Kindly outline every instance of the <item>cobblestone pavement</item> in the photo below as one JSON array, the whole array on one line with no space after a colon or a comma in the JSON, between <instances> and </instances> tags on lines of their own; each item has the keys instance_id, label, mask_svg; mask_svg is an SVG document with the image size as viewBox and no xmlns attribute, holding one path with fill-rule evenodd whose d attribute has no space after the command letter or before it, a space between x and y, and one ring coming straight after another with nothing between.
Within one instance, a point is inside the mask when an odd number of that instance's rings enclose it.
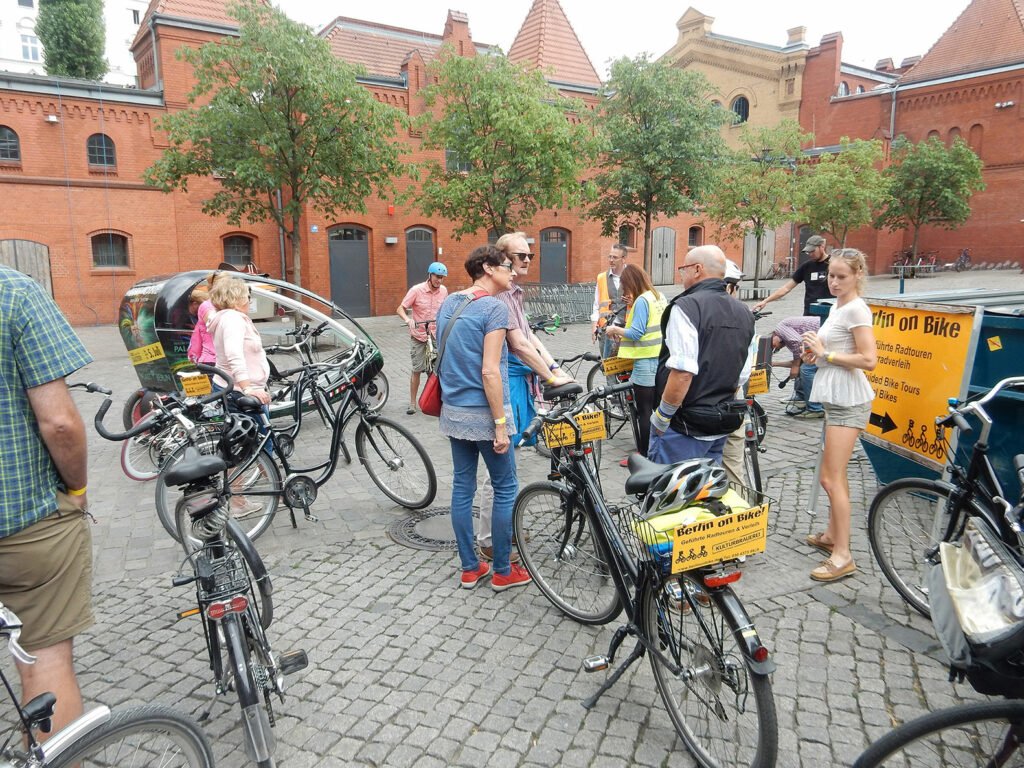
<instances>
[{"instance_id":1,"label":"cobblestone pavement","mask_svg":"<svg viewBox=\"0 0 1024 768\"><path fill-rule=\"evenodd\" d=\"M306 648L312 664L292 679L276 730L279 766L652 766L693 764L662 708L648 665L638 664L588 712L580 704L605 678L580 672L581 658L605 651L614 627L584 627L562 617L533 586L497 594L488 589L460 590L455 553L416 551L391 542L384 529L410 514L386 500L357 466L340 469L315 502L318 524L301 519L293 530L283 512L257 544L274 575L276 620L270 635L278 651ZM820 556L803 542L805 535L824 526L828 500L820 498L816 519L806 513L820 424L784 417L778 389L761 398L771 416L763 461L768 493L777 499L767 552L749 560L737 589L779 667L772 680L779 719L779 766L847 766L866 745L899 722L974 695L967 687L950 685L929 623L906 608L885 582L869 554L863 517L876 487L870 467L859 451L850 466L857 575L824 587L807 578ZM118 445L105 442L90 429L90 499L99 524L94 527L96 625L77 640L77 661L88 702L163 702L196 713L212 692L197 619L176 620L175 613L190 606L191 590L169 586L181 557L155 516L151 484L132 483L119 471ZM433 456L440 484L435 506L446 507L452 490L447 442L437 433L436 419L404 415L408 371L407 334L394 316L367 319L366 328L383 349L392 395L384 412L412 429ZM96 361L80 376L115 388L115 415L136 381L115 327L78 329ZM204 726L214 743L219 766L247 766L235 706L225 698ZM908 283L908 290L1024 284L1017 272L950 274ZM625 472L616 463L628 450L618 438L605 445L602 476L609 496L620 495ZM585 325L546 339L555 355L589 348ZM757 325L766 334L776 321L799 312L802 288L798 288ZM522 485L542 477L547 464L531 449L518 454ZM90 420L100 398L76 394L82 413ZM895 280L871 279L870 294L895 292Z\"/></svg>"}]
</instances>

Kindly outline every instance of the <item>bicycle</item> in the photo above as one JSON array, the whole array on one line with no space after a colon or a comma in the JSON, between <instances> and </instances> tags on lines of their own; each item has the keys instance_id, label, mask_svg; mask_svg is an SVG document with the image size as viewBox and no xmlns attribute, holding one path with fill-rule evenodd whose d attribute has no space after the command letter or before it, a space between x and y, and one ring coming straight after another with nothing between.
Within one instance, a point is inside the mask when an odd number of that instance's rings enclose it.
<instances>
[{"instance_id":1,"label":"bicycle","mask_svg":"<svg viewBox=\"0 0 1024 768\"><path fill-rule=\"evenodd\" d=\"M953 263L953 268L956 272L960 272L972 269L971 248L967 247L962 249L958 257Z\"/></svg>"},{"instance_id":2,"label":"bicycle","mask_svg":"<svg viewBox=\"0 0 1024 768\"><path fill-rule=\"evenodd\" d=\"M773 263L764 279L788 279L791 275L792 270L791 265L791 257L787 257L786 261L778 262Z\"/></svg>"},{"instance_id":3,"label":"bicycle","mask_svg":"<svg viewBox=\"0 0 1024 768\"><path fill-rule=\"evenodd\" d=\"M608 325L624 326L628 307L624 304L619 305L613 304L611 314L608 318L606 324L598 328L596 340L603 359L595 364L588 373L586 381L586 387L588 391L593 391L598 384L611 385L621 381L616 374L609 374L605 373L604 360L614 359L618 348L618 343L608 339L605 329ZM626 399L624 395L613 398L611 402L606 404L606 413L609 420L625 421L629 417ZM608 356L604 357L606 351L612 352Z\"/></svg>"},{"instance_id":4,"label":"bicycle","mask_svg":"<svg viewBox=\"0 0 1024 768\"><path fill-rule=\"evenodd\" d=\"M654 529L647 515L661 496L657 483L682 465L658 465L635 454L630 457L626 492L637 497L637 503L613 509L606 503L585 452L582 426L576 420L592 402L622 393L628 385L619 384L593 390L531 422L527 436L542 426L566 430L574 439L560 451L557 476L550 481L531 484L521 491L515 503L513 530L524 565L546 598L565 615L584 624L608 624L625 609L628 623L615 631L607 655L585 659L584 671L608 670L626 636L637 637L637 646L584 706L591 709L633 662L645 655L649 656L657 687L677 732L697 762L706 768L725 766L775 766L777 750L777 720L769 675L775 668L750 619L730 585L741 576L733 561L712 563L678 573L668 573L670 557L656 544L672 535ZM582 391L579 385L570 383L552 390L551 398L568 398ZM757 495L764 515L771 500Z\"/></svg>"},{"instance_id":5,"label":"bicycle","mask_svg":"<svg viewBox=\"0 0 1024 768\"><path fill-rule=\"evenodd\" d=\"M20 727L8 736L0 749L0 764L6 768L57 768L142 765L170 768L213 768L214 760L211 748L203 732L190 720L171 708L158 705L118 708L114 710L102 705L84 714L40 744L36 731L50 733L56 698L53 693L42 693L22 707L4 672L0 668L0 677L17 713ZM24 664L33 664L37 660L19 645L23 624L13 611L0 603L0 637L6 637L8 650L12 657Z\"/></svg>"},{"instance_id":6,"label":"bicycle","mask_svg":"<svg viewBox=\"0 0 1024 768\"><path fill-rule=\"evenodd\" d=\"M868 514L868 531L871 550L886 578L909 605L926 617L930 615L926 579L927 572L937 561L940 542L959 541L966 521L972 517L983 517L1010 545L1015 545L1014 523L1004 520L1003 501L1005 495L988 456L988 439L993 422L983 407L1002 390L1024 387L1024 376L1004 378L980 399L959 404L952 400L947 416L936 418L935 455L940 460L948 456L949 481L918 478L904 478L884 486L873 499ZM967 416L979 420L981 428L965 469L949 451L949 442L945 437L946 427L955 427L962 435L972 432Z\"/></svg>"},{"instance_id":7,"label":"bicycle","mask_svg":"<svg viewBox=\"0 0 1024 768\"><path fill-rule=\"evenodd\" d=\"M583 361L596 362L601 360L598 354L591 352L584 352L572 357L555 360L559 367L575 380ZM552 401L543 387L535 388L534 409L536 413L544 413L555 407L556 402ZM545 432L541 430L538 434L538 439L536 445L538 452L545 457L551 457L551 450L547 448ZM595 462L599 467L600 461L600 444L596 442L594 446L595 456Z\"/></svg>"}]
</instances>

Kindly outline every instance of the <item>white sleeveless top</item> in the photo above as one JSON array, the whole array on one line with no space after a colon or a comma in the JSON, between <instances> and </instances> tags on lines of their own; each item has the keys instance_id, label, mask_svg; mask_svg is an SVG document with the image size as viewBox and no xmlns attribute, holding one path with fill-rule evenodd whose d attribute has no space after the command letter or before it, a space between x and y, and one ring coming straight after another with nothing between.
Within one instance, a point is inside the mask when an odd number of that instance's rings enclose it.
<instances>
[{"instance_id":1,"label":"white sleeveless top","mask_svg":"<svg viewBox=\"0 0 1024 768\"><path fill-rule=\"evenodd\" d=\"M829 363L823 358L819 358L817 372L814 378L810 401L848 407L872 401L875 395L864 371ZM829 316L824 322L818 332L826 350L837 353L856 353L856 347L852 328L872 325L871 311L862 298L857 298L838 308L833 308Z\"/></svg>"}]
</instances>

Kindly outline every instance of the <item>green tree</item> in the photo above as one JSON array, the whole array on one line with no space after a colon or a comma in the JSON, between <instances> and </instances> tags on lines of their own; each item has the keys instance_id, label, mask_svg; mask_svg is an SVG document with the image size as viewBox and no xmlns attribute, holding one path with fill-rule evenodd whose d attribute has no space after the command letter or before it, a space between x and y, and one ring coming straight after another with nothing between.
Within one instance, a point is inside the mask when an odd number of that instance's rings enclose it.
<instances>
[{"instance_id":1,"label":"green tree","mask_svg":"<svg viewBox=\"0 0 1024 768\"><path fill-rule=\"evenodd\" d=\"M803 134L795 121L784 121L775 127L743 126L740 138L741 148L733 152L721 169L705 210L707 217L721 226L723 235L727 240L742 241L748 231L752 231L756 239L754 289L758 287L761 258L761 249L764 233L795 217L793 205L798 198L799 177L796 170L802 164L801 145L812 139L811 134Z\"/></svg>"},{"instance_id":2,"label":"green tree","mask_svg":"<svg viewBox=\"0 0 1024 768\"><path fill-rule=\"evenodd\" d=\"M197 82L189 95L191 108L167 115L157 125L167 133L169 147L145 174L146 181L168 192L176 188L187 191L190 179L216 176L220 189L202 204L205 214L225 216L232 225L271 219L283 229L291 243L293 282L302 285L301 250L301 218L307 205L331 218L343 211L366 212L365 198L390 192L394 177L401 173L401 146L393 140L404 117L395 109L376 101L356 80L360 70L333 57L326 41L316 36L310 28L290 20L280 11L255 0L229 5L229 13L239 21L239 34L195 49L181 49L176 54L192 65ZM277 191L283 196L283 206L277 207Z\"/></svg>"},{"instance_id":3,"label":"green tree","mask_svg":"<svg viewBox=\"0 0 1024 768\"><path fill-rule=\"evenodd\" d=\"M46 73L50 75L99 80L109 70L103 55L105 46L105 28L103 20L103 0L40 0L35 32L43 48Z\"/></svg>"},{"instance_id":4,"label":"green tree","mask_svg":"<svg viewBox=\"0 0 1024 768\"><path fill-rule=\"evenodd\" d=\"M882 210L875 222L876 227L894 230L909 227L913 229L913 255L916 259L920 227L932 225L951 230L958 228L971 215L970 200L973 193L986 188L982 178L982 162L962 138L957 137L949 148L935 136L916 144L899 136L891 146L891 163L884 171L887 191Z\"/></svg>"},{"instance_id":5,"label":"green tree","mask_svg":"<svg viewBox=\"0 0 1024 768\"><path fill-rule=\"evenodd\" d=\"M840 151L836 154L823 154L817 163L803 166L799 187L800 214L812 230L828 233L845 248L848 232L871 224L885 196L886 186L880 166L884 155L880 140L852 140L844 136L840 142Z\"/></svg>"},{"instance_id":6,"label":"green tree","mask_svg":"<svg viewBox=\"0 0 1024 768\"><path fill-rule=\"evenodd\" d=\"M602 109L594 115L593 122L604 142L594 183L598 196L588 214L601 223L603 235L613 235L620 225L628 224L644 231L644 268L650 272L652 220L658 216L674 216L685 211L694 211L707 193L715 178L715 169L725 149L719 130L727 114L711 102L709 85L701 74L650 60L646 53L633 59L622 58L612 63L609 80L601 90Z\"/></svg>"},{"instance_id":7,"label":"green tree","mask_svg":"<svg viewBox=\"0 0 1024 768\"><path fill-rule=\"evenodd\" d=\"M565 98L549 85L540 71L529 71L525 64L515 63L498 52L467 57L457 55L447 46L431 67L431 78L437 81L420 92L428 109L416 125L423 135L423 148L443 152L445 161L427 161L418 168L423 180L404 197L426 216L438 215L456 224L453 234L457 239L481 230L511 231L528 224L539 210L575 205L581 194L580 178L592 154L593 141L588 128L577 119L582 108L578 101Z\"/></svg>"}]
</instances>

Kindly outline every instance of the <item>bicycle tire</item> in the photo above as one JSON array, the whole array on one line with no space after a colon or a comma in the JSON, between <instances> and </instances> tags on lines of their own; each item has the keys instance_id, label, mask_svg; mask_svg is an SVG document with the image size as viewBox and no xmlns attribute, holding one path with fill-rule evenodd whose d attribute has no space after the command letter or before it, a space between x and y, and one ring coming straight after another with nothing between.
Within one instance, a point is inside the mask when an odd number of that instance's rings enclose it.
<instances>
[{"instance_id":1,"label":"bicycle tire","mask_svg":"<svg viewBox=\"0 0 1024 768\"><path fill-rule=\"evenodd\" d=\"M596 625L606 624L618 616L622 608L607 562L583 509L577 501L564 501L560 486L552 482L537 482L529 485L518 493L513 510L513 530L522 561L537 586L552 604L578 623Z\"/></svg>"},{"instance_id":2,"label":"bicycle tire","mask_svg":"<svg viewBox=\"0 0 1024 768\"><path fill-rule=\"evenodd\" d=\"M156 478L159 474L159 470L152 456L153 442L156 436L150 432L144 432L123 441L120 453L120 461L122 470L129 479L139 482L147 482Z\"/></svg>"},{"instance_id":3,"label":"bicycle tire","mask_svg":"<svg viewBox=\"0 0 1024 768\"><path fill-rule=\"evenodd\" d=\"M925 617L930 617L927 594L927 575L938 556L932 554L949 531L957 529L959 525L951 525L948 506L954 487L947 482L917 478L905 478L886 485L875 495L868 512L868 535L871 552L886 578L906 602ZM969 500L970 513L985 516L984 512L973 500Z\"/></svg>"},{"instance_id":4,"label":"bicycle tire","mask_svg":"<svg viewBox=\"0 0 1024 768\"><path fill-rule=\"evenodd\" d=\"M977 767L1000 765L1008 768L1021 765L1024 758L1019 746L1015 749L1016 755L1007 754L1011 762L993 762L1014 725L1017 738L1024 738L1024 701L1018 700L976 702L928 713L889 732L868 747L853 764L853 768L878 768L882 766L973 766Z\"/></svg>"},{"instance_id":5,"label":"bicycle tire","mask_svg":"<svg viewBox=\"0 0 1024 768\"><path fill-rule=\"evenodd\" d=\"M70 768L74 766L89 768L95 765L123 765L123 755L127 752L142 761L131 765L158 765L170 768L214 768L214 756L204 733L194 722L175 710L158 704L114 709L107 721L80 736L60 752L52 755L47 753L43 764L44 768Z\"/></svg>"},{"instance_id":6,"label":"bicycle tire","mask_svg":"<svg viewBox=\"0 0 1024 768\"><path fill-rule=\"evenodd\" d=\"M372 421L361 420L355 431L355 444L357 456L373 482L389 499L406 508L415 510L425 508L434 500L437 488L437 480L433 465L426 451L416 438L404 427L384 417L376 417Z\"/></svg>"},{"instance_id":7,"label":"bicycle tire","mask_svg":"<svg viewBox=\"0 0 1024 768\"><path fill-rule=\"evenodd\" d=\"M262 703L253 668L248 635L243 619L237 614L228 614L221 620L231 675L240 707L240 719L246 752L258 768L274 768L273 754L275 743L266 709Z\"/></svg>"},{"instance_id":8,"label":"bicycle tire","mask_svg":"<svg viewBox=\"0 0 1024 768\"><path fill-rule=\"evenodd\" d=\"M385 374L381 371L362 387L357 391L360 398L367 406L371 412L380 412L383 408L387 401L389 396L389 383Z\"/></svg>"},{"instance_id":9,"label":"bicycle tire","mask_svg":"<svg viewBox=\"0 0 1024 768\"><path fill-rule=\"evenodd\" d=\"M752 402L751 407L754 413L751 418L754 428L757 445L761 445L767 433L768 417L762 405L755 399L751 398Z\"/></svg>"},{"instance_id":10,"label":"bicycle tire","mask_svg":"<svg viewBox=\"0 0 1024 768\"><path fill-rule=\"evenodd\" d=\"M122 410L122 423L125 430L131 429L150 409L143 406L143 401L147 394L147 390L139 388L133 391L127 398Z\"/></svg>"},{"instance_id":11,"label":"bicycle tire","mask_svg":"<svg viewBox=\"0 0 1024 768\"><path fill-rule=\"evenodd\" d=\"M274 459L261 449L253 464L246 467L244 471L237 467L228 471L228 485L238 485L238 490L233 489L232 500L245 498L244 491L259 490L261 495L252 497L254 501L263 505L262 510L242 516L232 515L252 541L257 539L272 523L278 507L282 485L280 471ZM167 469L181 461L188 446L181 446L168 456L156 481L155 497L158 517L169 534L180 543L174 510L179 494L176 488L167 486L164 479ZM207 441L196 447L205 455L212 455L216 450L217 441ZM262 495L263 491L277 491L273 494Z\"/></svg>"},{"instance_id":12,"label":"bicycle tire","mask_svg":"<svg viewBox=\"0 0 1024 768\"><path fill-rule=\"evenodd\" d=\"M704 768L769 768L775 765L778 747L778 723L771 686L768 676L755 674L750 670L731 626L713 598L704 606L699 599L688 600L687 593L699 594L701 584L687 573L667 577L655 588L648 586L643 593L641 610L644 633L663 655L681 668L682 672L676 676L657 654L648 653L656 684L676 731L696 761ZM680 603L667 588L669 580L676 580L684 595ZM707 629L702 628L697 616L698 611Z\"/></svg>"},{"instance_id":13,"label":"bicycle tire","mask_svg":"<svg viewBox=\"0 0 1024 768\"><path fill-rule=\"evenodd\" d=\"M744 440L744 457L743 461L744 473L744 484L760 493L763 492L762 481L759 463L758 451L757 443L749 440Z\"/></svg>"}]
</instances>

